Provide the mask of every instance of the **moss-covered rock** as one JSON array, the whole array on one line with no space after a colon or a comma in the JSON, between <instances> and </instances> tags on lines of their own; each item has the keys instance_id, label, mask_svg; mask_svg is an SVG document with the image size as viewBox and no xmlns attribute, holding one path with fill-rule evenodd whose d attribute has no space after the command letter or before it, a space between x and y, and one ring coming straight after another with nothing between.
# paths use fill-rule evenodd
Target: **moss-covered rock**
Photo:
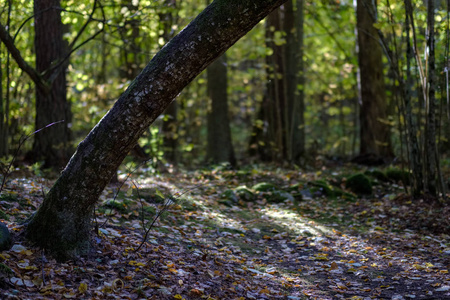
<instances>
[{"instance_id":1,"label":"moss-covered rock","mask_svg":"<svg viewBox=\"0 0 450 300\"><path fill-rule=\"evenodd\" d=\"M0 222L0 251L9 250L12 244L12 240L8 229L6 225Z\"/></svg>"},{"instance_id":2,"label":"moss-covered rock","mask_svg":"<svg viewBox=\"0 0 450 300\"><path fill-rule=\"evenodd\" d=\"M312 186L311 191L314 194L319 193L328 197L334 197L335 195L332 187L324 180L315 180L317 181L312 181L308 183Z\"/></svg>"},{"instance_id":3,"label":"moss-covered rock","mask_svg":"<svg viewBox=\"0 0 450 300\"><path fill-rule=\"evenodd\" d=\"M256 184L252 187L252 191L253 190L260 192L266 192L273 191L277 190L277 187L274 185L270 183L265 182L261 182L261 183Z\"/></svg>"},{"instance_id":4,"label":"moss-covered rock","mask_svg":"<svg viewBox=\"0 0 450 300\"><path fill-rule=\"evenodd\" d=\"M247 202L251 202L251 201L255 200L255 196L253 192L248 188L245 186L240 186L235 189L235 192L240 199Z\"/></svg>"},{"instance_id":5,"label":"moss-covered rock","mask_svg":"<svg viewBox=\"0 0 450 300\"><path fill-rule=\"evenodd\" d=\"M389 182L390 180L386 174L380 170L378 169L375 169L371 170L367 170L364 174L378 180L380 182Z\"/></svg>"},{"instance_id":6,"label":"moss-covered rock","mask_svg":"<svg viewBox=\"0 0 450 300\"><path fill-rule=\"evenodd\" d=\"M280 203L285 201L286 200L294 201L294 196L288 192L284 191L276 190L277 191L270 192L265 195L267 202L272 203Z\"/></svg>"},{"instance_id":7,"label":"moss-covered rock","mask_svg":"<svg viewBox=\"0 0 450 300\"><path fill-rule=\"evenodd\" d=\"M410 184L410 175L407 171L396 168L390 168L386 170L386 176L392 181L397 182L395 183L402 182L407 185Z\"/></svg>"},{"instance_id":8,"label":"moss-covered rock","mask_svg":"<svg viewBox=\"0 0 450 300\"><path fill-rule=\"evenodd\" d=\"M232 190L231 189L227 189L220 196L222 200L226 200L237 203L238 201L238 197L236 193Z\"/></svg>"},{"instance_id":9,"label":"moss-covered rock","mask_svg":"<svg viewBox=\"0 0 450 300\"><path fill-rule=\"evenodd\" d=\"M346 188L357 194L366 195L372 194L372 185L369 178L365 175L361 173L357 173L347 178L346 184Z\"/></svg>"}]
</instances>

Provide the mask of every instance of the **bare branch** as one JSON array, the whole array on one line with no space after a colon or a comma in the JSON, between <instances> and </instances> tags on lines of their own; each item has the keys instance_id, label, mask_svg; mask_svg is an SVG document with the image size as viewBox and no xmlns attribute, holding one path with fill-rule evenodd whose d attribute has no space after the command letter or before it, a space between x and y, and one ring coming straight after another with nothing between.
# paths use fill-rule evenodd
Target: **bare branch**
<instances>
[{"instance_id":1,"label":"bare branch","mask_svg":"<svg viewBox=\"0 0 450 300\"><path fill-rule=\"evenodd\" d=\"M9 34L4 26L0 22L0 39L4 44L20 68L26 73L27 73L35 84L46 93L50 91L50 87L49 85L36 70L25 61L20 52L15 45L13 39Z\"/></svg>"}]
</instances>

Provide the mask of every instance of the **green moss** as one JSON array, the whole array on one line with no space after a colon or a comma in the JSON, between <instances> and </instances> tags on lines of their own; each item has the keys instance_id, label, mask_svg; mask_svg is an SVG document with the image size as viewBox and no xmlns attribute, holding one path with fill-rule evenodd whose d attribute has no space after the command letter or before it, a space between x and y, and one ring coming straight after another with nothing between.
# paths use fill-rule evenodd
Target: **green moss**
<instances>
[{"instance_id":1,"label":"green moss","mask_svg":"<svg viewBox=\"0 0 450 300\"><path fill-rule=\"evenodd\" d=\"M368 177L365 175L361 173L357 173L347 178L346 184L346 188L357 194L365 195L372 194L372 185Z\"/></svg>"},{"instance_id":2,"label":"green moss","mask_svg":"<svg viewBox=\"0 0 450 300\"><path fill-rule=\"evenodd\" d=\"M275 191L268 193L265 197L268 202L271 203L280 203L285 201L286 200L294 201L294 196L289 193L285 191Z\"/></svg>"},{"instance_id":3,"label":"green moss","mask_svg":"<svg viewBox=\"0 0 450 300\"><path fill-rule=\"evenodd\" d=\"M227 190L225 190L221 195L221 199L228 200L232 202L238 202L238 197L236 193L233 190L229 189Z\"/></svg>"},{"instance_id":4,"label":"green moss","mask_svg":"<svg viewBox=\"0 0 450 300\"><path fill-rule=\"evenodd\" d=\"M324 195L328 197L333 197L336 195L335 194L332 187L324 180L315 180L317 181L312 181L308 183L315 188L312 188L311 191L312 192L314 193L319 192Z\"/></svg>"},{"instance_id":5,"label":"green moss","mask_svg":"<svg viewBox=\"0 0 450 300\"><path fill-rule=\"evenodd\" d=\"M9 220L9 215L4 212L5 211L0 210L0 219L7 220Z\"/></svg>"},{"instance_id":6,"label":"green moss","mask_svg":"<svg viewBox=\"0 0 450 300\"><path fill-rule=\"evenodd\" d=\"M403 182L405 184L410 184L410 176L409 172L396 168L390 168L386 170L386 176L391 180L397 183L399 182Z\"/></svg>"},{"instance_id":7,"label":"green moss","mask_svg":"<svg viewBox=\"0 0 450 300\"><path fill-rule=\"evenodd\" d=\"M256 184L251 188L254 190L260 192L264 192L273 191L277 190L277 187L274 185L270 183L265 182L261 182L261 183Z\"/></svg>"},{"instance_id":8,"label":"green moss","mask_svg":"<svg viewBox=\"0 0 450 300\"><path fill-rule=\"evenodd\" d=\"M0 263L0 273L4 275L13 275L14 273L11 268L6 265L2 263Z\"/></svg>"},{"instance_id":9,"label":"green moss","mask_svg":"<svg viewBox=\"0 0 450 300\"><path fill-rule=\"evenodd\" d=\"M114 209L121 213L126 213L128 208L126 204L123 202L117 200L117 199L115 200L110 200L106 202L103 206L103 207L111 209Z\"/></svg>"},{"instance_id":10,"label":"green moss","mask_svg":"<svg viewBox=\"0 0 450 300\"><path fill-rule=\"evenodd\" d=\"M378 181L383 182L389 182L390 180L386 174L380 170L378 169L374 169L372 170L367 170L364 174L378 180Z\"/></svg>"},{"instance_id":11,"label":"green moss","mask_svg":"<svg viewBox=\"0 0 450 300\"><path fill-rule=\"evenodd\" d=\"M240 186L235 189L235 192L237 195L241 200L249 202L254 200L255 198L255 196L252 191L245 186Z\"/></svg>"}]
</instances>

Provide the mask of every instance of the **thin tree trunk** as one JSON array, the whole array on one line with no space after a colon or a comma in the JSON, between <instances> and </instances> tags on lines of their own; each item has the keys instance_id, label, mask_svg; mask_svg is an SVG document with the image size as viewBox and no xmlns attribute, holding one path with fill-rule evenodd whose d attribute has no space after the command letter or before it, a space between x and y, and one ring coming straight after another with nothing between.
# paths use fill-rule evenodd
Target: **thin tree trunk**
<instances>
[{"instance_id":1,"label":"thin tree trunk","mask_svg":"<svg viewBox=\"0 0 450 300\"><path fill-rule=\"evenodd\" d=\"M3 157L8 155L8 116L6 113L6 100L4 104L3 91L3 79L2 56L2 52L1 54L2 48L0 43L0 157Z\"/></svg>"},{"instance_id":2,"label":"thin tree trunk","mask_svg":"<svg viewBox=\"0 0 450 300\"><path fill-rule=\"evenodd\" d=\"M110 110L79 145L76 152L51 189L26 229L26 236L38 245L51 250L61 258L66 258L86 250L91 229L91 216L100 194L126 155L135 145L142 134L167 107L183 88L270 12L283 3L285 0L216 0L209 6L192 22L165 46L151 61L131 84Z\"/></svg>"},{"instance_id":3,"label":"thin tree trunk","mask_svg":"<svg viewBox=\"0 0 450 300\"><path fill-rule=\"evenodd\" d=\"M173 101L164 112L163 125L162 123L163 142L164 158L169 162L175 165L179 161L178 152L178 102ZM174 35L172 27L176 14L176 0L165 0L164 9L167 10L159 14L160 26L161 26L160 31L162 31L162 38L166 44Z\"/></svg>"},{"instance_id":4,"label":"thin tree trunk","mask_svg":"<svg viewBox=\"0 0 450 300\"><path fill-rule=\"evenodd\" d=\"M7 49L5 50L6 56L6 71L5 69L6 77L6 89L5 98L3 98L3 70L1 67L2 64L1 59L1 45L0 47L0 157L7 156L9 151L9 116L10 94L10 88L9 90L10 82L10 55ZM12 4L10 0L8 2L8 13L7 20L8 32L10 27L11 14Z\"/></svg>"},{"instance_id":5,"label":"thin tree trunk","mask_svg":"<svg viewBox=\"0 0 450 300\"><path fill-rule=\"evenodd\" d=\"M208 113L208 125L207 123L208 135L207 158L209 162L216 163L227 162L232 165L236 165L236 161L232 144L230 125L228 114L227 77L226 53L221 56L207 68L207 87L208 93L211 103L211 109Z\"/></svg>"},{"instance_id":6,"label":"thin tree trunk","mask_svg":"<svg viewBox=\"0 0 450 300\"><path fill-rule=\"evenodd\" d=\"M412 17L412 5L410 0L405 0L405 25L407 49L406 54L406 84L403 84L403 98L405 102L404 106L406 113L405 120L406 118L406 124L408 145L408 153L410 165L412 181L412 191L414 196L418 196L423 190L423 183L422 160L420 154L419 143L416 135L417 133L417 126L414 120L412 111L411 94L412 96L413 78L411 72L411 62L414 57L410 34L413 20Z\"/></svg>"},{"instance_id":7,"label":"thin tree trunk","mask_svg":"<svg viewBox=\"0 0 450 300\"><path fill-rule=\"evenodd\" d=\"M436 83L435 66L435 36L434 32L435 16L435 9L434 0L428 0L427 11L427 28L428 33L427 37L428 61L428 82L427 86L428 90L428 96L425 100L427 104L426 132L425 139L425 166L427 182L426 190L432 195L437 195L436 170L437 160L436 153L437 155L436 140L436 106L435 87Z\"/></svg>"},{"instance_id":8,"label":"thin tree trunk","mask_svg":"<svg viewBox=\"0 0 450 300\"><path fill-rule=\"evenodd\" d=\"M63 167L68 161L70 154L71 131L70 129L72 114L71 116L70 105L66 97L66 63L61 66L54 80L49 78L50 74L45 73L52 65L62 59L66 49L63 39L62 25L59 8L60 4L60 0L34 0L35 26L35 36L36 70L39 73L44 73L44 79L52 82L50 92L42 89L38 84L36 87L36 115L35 126L36 130L44 127L54 122L63 120L66 122L51 127L46 130L45 134L36 134L33 146L32 155L32 160L37 161L44 160L44 167Z\"/></svg>"}]
</instances>

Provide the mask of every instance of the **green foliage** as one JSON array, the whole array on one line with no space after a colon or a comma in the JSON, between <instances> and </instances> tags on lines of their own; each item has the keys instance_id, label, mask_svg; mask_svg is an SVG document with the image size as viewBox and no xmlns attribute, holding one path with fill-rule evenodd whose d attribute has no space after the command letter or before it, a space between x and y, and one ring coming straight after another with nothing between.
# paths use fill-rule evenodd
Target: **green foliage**
<instances>
[{"instance_id":1,"label":"green foliage","mask_svg":"<svg viewBox=\"0 0 450 300\"><path fill-rule=\"evenodd\" d=\"M93 17L77 40L75 46L88 41L71 55L67 73L67 94L72 106L73 118L71 125L74 135L74 145L82 140L127 88L131 81L165 43L163 25L160 18L166 14L172 14L173 22L170 27L171 36L183 29L206 5L205 1L179 1L175 7L160 1L140 0L131 5L127 2L115 0L93 11ZM354 153L358 148L357 64L354 29L355 15L353 4L347 1L333 2L305 2L304 39L306 84L298 88L304 90L306 109L305 114L307 147L320 149L320 154L346 156ZM265 46L267 24L263 21L227 51L229 112L234 148L238 159L246 159L253 126L263 129L266 125L257 114L265 93L267 78L267 57L273 55L273 50ZM198 166L205 159L207 114L210 108L206 96L206 75L202 74L186 87L176 100L178 105L176 133L180 163L186 167ZM35 113L34 85L13 60L7 67L7 53L5 47L0 47L1 69L5 78L5 71L9 66L10 76L10 86L6 87L6 80L2 80L3 100L6 89L10 89L9 119L10 145L15 146L22 135L33 131ZM18 0L13 2L9 32L15 37L15 44L26 61L31 65L35 64L34 52L33 1ZM65 38L70 45L85 25L92 10L94 1L89 0L71 1L62 1L63 9L61 13ZM388 8L384 2L380 2L377 26L391 41L404 39L404 3L391 4ZM142 137L139 144L150 158L155 170L158 163L165 163L162 128L163 116ZM419 50L425 48L426 11L422 3L416 2L414 9L417 42ZM387 121L391 125L393 147L400 156L401 133L399 127L405 125L403 119L390 116ZM445 44L446 13L442 6L437 9L437 30L436 45ZM275 30L273 40L278 47L286 44L286 32ZM405 65L404 55L405 43L398 41L396 49L401 68ZM438 61L444 62L446 47L435 47ZM0 12L1 20L7 20L7 2ZM388 88L389 99L395 98L394 88ZM373 173L369 175L381 181L385 180L382 175ZM23 153L31 149L31 140L24 145ZM399 83L387 78L389 86L393 87ZM40 176L37 165L31 168ZM414 76L418 77L417 68L413 68ZM420 107L416 104L413 108L418 112ZM98 33L94 39L89 39Z\"/></svg>"}]
</instances>

